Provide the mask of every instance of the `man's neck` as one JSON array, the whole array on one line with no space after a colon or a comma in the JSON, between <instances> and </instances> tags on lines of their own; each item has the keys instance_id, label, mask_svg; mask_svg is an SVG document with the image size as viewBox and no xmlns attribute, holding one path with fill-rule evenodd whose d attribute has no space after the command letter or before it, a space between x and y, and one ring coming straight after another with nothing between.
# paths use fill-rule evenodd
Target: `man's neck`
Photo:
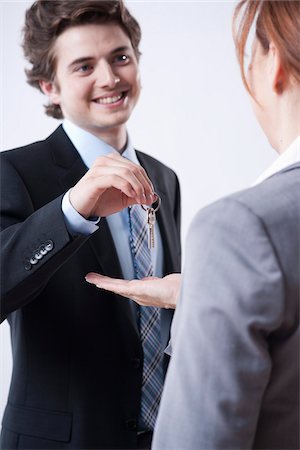
<instances>
[{"instance_id":1,"label":"man's neck","mask_svg":"<svg viewBox=\"0 0 300 450\"><path fill-rule=\"evenodd\" d=\"M93 132L94 131L87 130L105 142L116 150L121 154L125 148L126 147L127 139L127 133L125 125L124 126L105 130L101 130L101 132L97 131Z\"/></svg>"}]
</instances>

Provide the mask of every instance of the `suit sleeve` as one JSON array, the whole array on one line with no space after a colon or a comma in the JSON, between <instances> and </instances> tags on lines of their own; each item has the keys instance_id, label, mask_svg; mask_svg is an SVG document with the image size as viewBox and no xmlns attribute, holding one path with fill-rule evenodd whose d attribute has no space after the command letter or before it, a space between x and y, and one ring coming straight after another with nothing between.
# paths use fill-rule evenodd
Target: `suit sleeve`
<instances>
[{"instance_id":1,"label":"suit sleeve","mask_svg":"<svg viewBox=\"0 0 300 450\"><path fill-rule=\"evenodd\" d=\"M58 197L36 211L29 193L20 175L5 157L1 161L1 322L6 318L8 314L33 300L55 272L84 242L86 238L80 237L73 239L68 233L61 208L62 196Z\"/></svg>"},{"instance_id":2,"label":"suit sleeve","mask_svg":"<svg viewBox=\"0 0 300 450\"><path fill-rule=\"evenodd\" d=\"M268 350L268 335L279 326L283 316L284 300L282 275L266 230L260 219L242 204L232 199L225 199L198 213L189 231L181 297L172 328L173 351L161 403L153 445L153 450L236 449L251 448L255 434L261 403L271 373L271 360Z\"/></svg>"}]
</instances>

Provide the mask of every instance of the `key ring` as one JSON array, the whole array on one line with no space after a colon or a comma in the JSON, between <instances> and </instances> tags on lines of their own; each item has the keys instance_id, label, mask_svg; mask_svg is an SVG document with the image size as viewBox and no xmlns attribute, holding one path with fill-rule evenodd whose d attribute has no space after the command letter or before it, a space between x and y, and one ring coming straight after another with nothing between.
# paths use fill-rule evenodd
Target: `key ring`
<instances>
[{"instance_id":1,"label":"key ring","mask_svg":"<svg viewBox=\"0 0 300 450\"><path fill-rule=\"evenodd\" d=\"M141 206L144 211L148 211L150 208L154 210L152 211L155 213L160 209L161 203L161 199L159 195L155 192L154 191L154 195L158 198L157 199L151 206L145 207L142 203ZM153 206L157 203L158 203L156 207Z\"/></svg>"}]
</instances>

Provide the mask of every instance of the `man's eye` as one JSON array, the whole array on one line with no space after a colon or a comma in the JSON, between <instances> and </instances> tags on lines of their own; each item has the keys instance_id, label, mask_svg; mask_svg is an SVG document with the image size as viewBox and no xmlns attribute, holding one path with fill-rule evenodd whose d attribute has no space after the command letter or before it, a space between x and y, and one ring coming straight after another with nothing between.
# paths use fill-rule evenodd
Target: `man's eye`
<instances>
[{"instance_id":1,"label":"man's eye","mask_svg":"<svg viewBox=\"0 0 300 450\"><path fill-rule=\"evenodd\" d=\"M129 58L130 59L128 55L122 54L123 55L118 55L114 58L114 62L121 64L125 64L129 62Z\"/></svg>"},{"instance_id":2,"label":"man's eye","mask_svg":"<svg viewBox=\"0 0 300 450\"><path fill-rule=\"evenodd\" d=\"M78 72L85 73L90 71L91 69L92 71L93 66L89 64L85 64L80 66L75 70Z\"/></svg>"}]
</instances>

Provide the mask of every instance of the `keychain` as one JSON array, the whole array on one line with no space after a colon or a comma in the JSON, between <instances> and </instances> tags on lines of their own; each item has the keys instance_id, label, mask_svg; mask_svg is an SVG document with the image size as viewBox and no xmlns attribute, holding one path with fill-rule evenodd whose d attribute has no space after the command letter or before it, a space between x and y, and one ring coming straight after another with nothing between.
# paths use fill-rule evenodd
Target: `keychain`
<instances>
[{"instance_id":1,"label":"keychain","mask_svg":"<svg viewBox=\"0 0 300 450\"><path fill-rule=\"evenodd\" d=\"M146 207L143 205L140 206L147 212L147 221L149 228L149 232L148 245L149 249L154 248L155 242L154 234L154 230L156 219L156 213L159 209L161 205L161 199L157 193L153 193L157 198L156 202L155 201L150 207ZM156 203L158 204L155 206Z\"/></svg>"}]
</instances>

